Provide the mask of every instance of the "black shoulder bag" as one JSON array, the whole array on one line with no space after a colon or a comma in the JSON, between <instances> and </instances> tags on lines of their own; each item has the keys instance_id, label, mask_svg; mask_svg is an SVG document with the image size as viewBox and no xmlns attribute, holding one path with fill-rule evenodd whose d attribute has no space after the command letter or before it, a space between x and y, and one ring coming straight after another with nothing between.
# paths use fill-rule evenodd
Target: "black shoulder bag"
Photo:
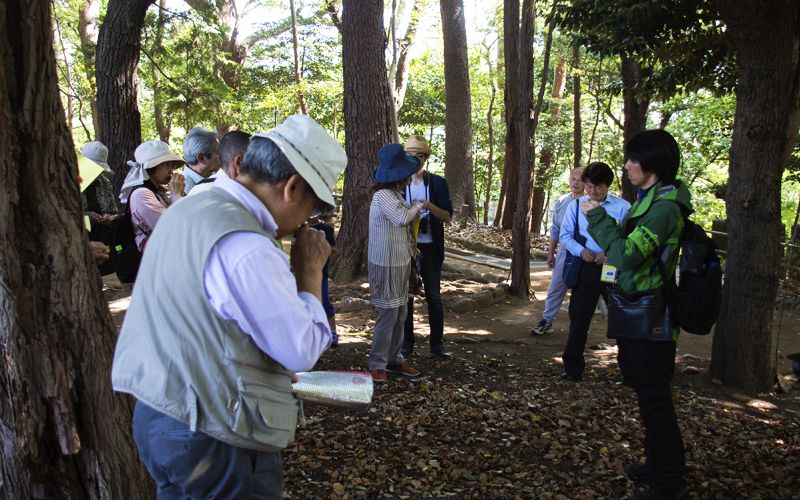
<instances>
[{"instance_id":1,"label":"black shoulder bag","mask_svg":"<svg viewBox=\"0 0 800 500\"><path fill-rule=\"evenodd\" d=\"M578 283L583 260L580 256L574 256L571 252L567 251L562 274L562 280L569 289L574 288ZM586 244L586 238L579 234L579 226L578 207L580 198L575 200L575 222L573 230L573 237L575 241L582 245Z\"/></svg>"}]
</instances>

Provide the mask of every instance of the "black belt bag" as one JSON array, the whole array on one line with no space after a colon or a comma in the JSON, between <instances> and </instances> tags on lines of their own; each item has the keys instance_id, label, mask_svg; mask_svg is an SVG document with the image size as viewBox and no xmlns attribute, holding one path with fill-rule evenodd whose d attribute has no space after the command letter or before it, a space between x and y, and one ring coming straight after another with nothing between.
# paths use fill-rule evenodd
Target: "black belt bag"
<instances>
[{"instance_id":1,"label":"black belt bag","mask_svg":"<svg viewBox=\"0 0 800 500\"><path fill-rule=\"evenodd\" d=\"M662 288L640 291L626 292L617 286L608 287L608 338L622 338L642 340L671 341L672 335L666 296Z\"/></svg>"}]
</instances>

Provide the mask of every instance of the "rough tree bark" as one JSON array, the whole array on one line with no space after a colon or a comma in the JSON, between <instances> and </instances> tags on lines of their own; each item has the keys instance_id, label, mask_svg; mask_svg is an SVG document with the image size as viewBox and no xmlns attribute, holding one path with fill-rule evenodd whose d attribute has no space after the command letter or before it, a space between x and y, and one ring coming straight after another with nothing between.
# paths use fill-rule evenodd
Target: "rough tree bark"
<instances>
[{"instance_id":1,"label":"rough tree bark","mask_svg":"<svg viewBox=\"0 0 800 500\"><path fill-rule=\"evenodd\" d=\"M624 127L623 134L625 144L637 133L645 129L647 122L647 114L651 97L642 94L638 86L652 71L650 68L643 68L640 63L622 51L620 54L623 89ZM620 178L622 182L621 191L621 196L632 203L635 197L635 190L627 176L627 172L623 169Z\"/></svg>"},{"instance_id":2,"label":"rough tree bark","mask_svg":"<svg viewBox=\"0 0 800 500\"><path fill-rule=\"evenodd\" d=\"M463 0L440 0L444 51L444 69L446 98L445 131L445 175L449 188L454 211L453 218L463 224L468 220L475 221L475 199L471 115L470 83Z\"/></svg>"},{"instance_id":3,"label":"rough tree bark","mask_svg":"<svg viewBox=\"0 0 800 500\"><path fill-rule=\"evenodd\" d=\"M534 0L523 0L518 42L517 79L516 98L514 104L514 126L518 144L516 151L517 189L517 196L512 229L512 252L510 292L518 297L528 299L530 284L530 239L528 229L528 203L531 186L531 138L534 126L529 116L532 102L533 74ZM517 0L510 0L515 4Z\"/></svg>"},{"instance_id":4,"label":"rough tree bark","mask_svg":"<svg viewBox=\"0 0 800 500\"><path fill-rule=\"evenodd\" d=\"M100 128L98 140L108 147L109 151L108 163L116 174L114 180L116 193L120 189L129 169L126 162L134 157L135 148L141 143L141 119L137 102L138 79L136 71L139 60L141 47L141 34L147 9L155 0L110 0L104 21L100 29L97 47L96 79L98 91L98 113Z\"/></svg>"},{"instance_id":5,"label":"rough tree bark","mask_svg":"<svg viewBox=\"0 0 800 500\"><path fill-rule=\"evenodd\" d=\"M582 130L581 107L581 82L580 59L580 47L576 44L572 49L573 91L573 169L581 167L582 145Z\"/></svg>"},{"instance_id":6,"label":"rough tree bark","mask_svg":"<svg viewBox=\"0 0 800 500\"><path fill-rule=\"evenodd\" d=\"M518 167L516 150L520 140L516 135L517 131L515 126L516 96L519 87L518 80L518 75L520 36L520 8L518 0L504 0L504 32L503 36L505 67L504 103L506 131L503 179L495 224L506 230L512 228L516 203L518 187L516 180ZM529 109L525 111L527 117L529 113Z\"/></svg>"},{"instance_id":7,"label":"rough tree bark","mask_svg":"<svg viewBox=\"0 0 800 500\"><path fill-rule=\"evenodd\" d=\"M3 498L150 498L154 488L138 459L130 434L131 399L113 394L109 376L116 332L102 294L100 277L88 251L82 222L77 179L77 161L58 95L49 0L7 0L0 5L0 64L6 70L0 73L0 174L4 180L0 195L0 291L0 355L3 361L0 371L0 450Z\"/></svg>"},{"instance_id":8,"label":"rough tree bark","mask_svg":"<svg viewBox=\"0 0 800 500\"><path fill-rule=\"evenodd\" d=\"M348 159L344 182L342 223L337 240L339 244L332 264L332 273L336 282L348 282L365 271L367 260L368 219L370 202L369 194L373 170L377 162L377 150L391 140L391 106L389 100L390 95L384 56L383 2L360 2L356 0L344 0L341 21L344 94L345 147Z\"/></svg>"},{"instance_id":9,"label":"rough tree bark","mask_svg":"<svg viewBox=\"0 0 800 500\"><path fill-rule=\"evenodd\" d=\"M738 0L719 3L719 8L736 51L740 74L736 90L736 110L730 158L729 183L725 198L727 215L729 244L720 318L713 338L711 373L725 384L753 391L771 391L775 378L775 337L772 330L773 314L781 264L781 178L798 131L798 89L800 85L800 66L798 60L800 25L800 4L793 0L761 0L757 2Z\"/></svg>"}]
</instances>

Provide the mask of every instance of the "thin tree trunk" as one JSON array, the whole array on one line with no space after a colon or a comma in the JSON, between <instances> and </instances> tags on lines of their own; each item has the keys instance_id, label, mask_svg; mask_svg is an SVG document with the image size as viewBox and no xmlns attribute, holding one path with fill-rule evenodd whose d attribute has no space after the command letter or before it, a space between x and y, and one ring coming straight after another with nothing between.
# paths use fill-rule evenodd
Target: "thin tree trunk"
<instances>
[{"instance_id":1,"label":"thin tree trunk","mask_svg":"<svg viewBox=\"0 0 800 500\"><path fill-rule=\"evenodd\" d=\"M429 16L425 15L424 11L427 6L427 0L412 0L412 7L408 26L405 36L398 42L399 48L399 53L394 73L390 75L389 81L393 90L394 108L397 115L402 108L408 85L409 69L415 53L414 48L418 31L426 26L423 22L427 20Z\"/></svg>"},{"instance_id":2,"label":"thin tree trunk","mask_svg":"<svg viewBox=\"0 0 800 500\"><path fill-rule=\"evenodd\" d=\"M0 26L15 28L0 32L0 65L8 70L0 73L0 174L4 180L0 193L0 238L3 250L0 254L0 349L3 362L0 371L0 457L2 461L2 492L4 498L138 499L152 497L154 487L140 463L130 435L131 398L113 394L109 378L116 334L101 288L97 267L89 255L79 199L77 160L58 95L49 0L7 0L0 9Z\"/></svg>"},{"instance_id":3,"label":"thin tree trunk","mask_svg":"<svg viewBox=\"0 0 800 500\"><path fill-rule=\"evenodd\" d=\"M573 55L572 63L573 73L573 169L581 167L582 145L582 130L581 107L581 86L580 63L580 49L577 44L572 47Z\"/></svg>"},{"instance_id":4,"label":"thin tree trunk","mask_svg":"<svg viewBox=\"0 0 800 500\"><path fill-rule=\"evenodd\" d=\"M154 115L155 125L161 141L169 144L170 132L170 127L164 118L163 107L163 95L161 87L161 74L153 63L152 68ZM164 27L166 20L164 13L166 4L166 0L159 0L159 9L152 51L153 57L158 57L161 52Z\"/></svg>"},{"instance_id":5,"label":"thin tree trunk","mask_svg":"<svg viewBox=\"0 0 800 500\"><path fill-rule=\"evenodd\" d=\"M775 378L775 358L776 340L772 329L773 315L781 264L781 178L797 136L798 122L798 89L800 85L800 66L798 62L798 34L800 30L800 4L793 0L763 0L755 8L752 1L720 2L719 8L735 49L740 76L736 89L736 110L730 157L730 176L725 198L727 211L728 249L725 281L720 315L712 345L711 374L725 384L756 392L771 391Z\"/></svg>"},{"instance_id":6,"label":"thin tree trunk","mask_svg":"<svg viewBox=\"0 0 800 500\"><path fill-rule=\"evenodd\" d=\"M383 2L360 2L356 0L344 0L342 19L342 46L344 94L345 147L348 159L344 183L342 223L338 238L337 252L332 262L332 274L337 282L348 282L364 271L367 263L368 223L370 200L369 194L372 174L377 162L377 150L391 140L391 110L388 96L390 95L384 56Z\"/></svg>"},{"instance_id":7,"label":"thin tree trunk","mask_svg":"<svg viewBox=\"0 0 800 500\"><path fill-rule=\"evenodd\" d=\"M510 292L518 297L528 299L530 284L530 236L528 230L528 203L531 187L531 156L532 146L531 141L538 117L537 111L534 111L534 119L532 124L529 115L532 103L533 77L534 0L523 0L521 15L521 23L518 40L517 79L517 95L514 108L514 118L515 134L520 143L516 151L517 181L518 186L516 204L512 229L512 252ZM540 109L542 96L536 106Z\"/></svg>"},{"instance_id":8,"label":"thin tree trunk","mask_svg":"<svg viewBox=\"0 0 800 500\"><path fill-rule=\"evenodd\" d=\"M294 68L294 73L295 83L297 87L297 96L299 109L302 114L307 114L307 109L304 96L301 73L300 70L299 47L297 32L297 21L294 0L289 0L291 15L291 25L293 46Z\"/></svg>"},{"instance_id":9,"label":"thin tree trunk","mask_svg":"<svg viewBox=\"0 0 800 500\"><path fill-rule=\"evenodd\" d=\"M490 100L487 113L488 143L489 150L488 153L487 179L484 204L483 221L484 225L488 225L488 215L491 198L493 169L494 157L494 133L493 122L494 104L497 91L497 87L491 61L488 50L487 51L487 60L490 70Z\"/></svg>"},{"instance_id":10,"label":"thin tree trunk","mask_svg":"<svg viewBox=\"0 0 800 500\"><path fill-rule=\"evenodd\" d=\"M90 86L90 93L91 97L90 104L94 132L93 137L99 137L99 119L97 107L95 61L96 48L99 30L99 24L100 0L85 0L84 7L79 11L78 29L80 41L80 47L83 57L85 75Z\"/></svg>"},{"instance_id":11,"label":"thin tree trunk","mask_svg":"<svg viewBox=\"0 0 800 500\"><path fill-rule=\"evenodd\" d=\"M468 220L475 220L475 194L474 184L470 86L468 56L463 4L463 0L440 0L444 49L444 66L446 101L445 128L445 175L449 188L454 211L453 218L463 225Z\"/></svg>"},{"instance_id":12,"label":"thin tree trunk","mask_svg":"<svg viewBox=\"0 0 800 500\"><path fill-rule=\"evenodd\" d=\"M136 70L139 61L141 46L141 34L147 9L155 0L110 0L104 21L100 29L97 50L96 74L98 90L98 112L100 127L100 134L97 139L109 148L108 162L115 173L115 191L118 193L129 169L126 162L133 157L135 149L141 142L141 120L137 100L138 80Z\"/></svg>"},{"instance_id":13,"label":"thin tree trunk","mask_svg":"<svg viewBox=\"0 0 800 500\"><path fill-rule=\"evenodd\" d=\"M641 94L637 87L652 71L648 68L644 68L635 60L623 52L620 56L621 60L621 72L623 87L624 127L623 134L625 144L637 133L645 129L647 124L647 114L651 97ZM632 203L635 197L635 190L627 176L627 172L623 170L621 177L622 185L621 196Z\"/></svg>"}]
</instances>

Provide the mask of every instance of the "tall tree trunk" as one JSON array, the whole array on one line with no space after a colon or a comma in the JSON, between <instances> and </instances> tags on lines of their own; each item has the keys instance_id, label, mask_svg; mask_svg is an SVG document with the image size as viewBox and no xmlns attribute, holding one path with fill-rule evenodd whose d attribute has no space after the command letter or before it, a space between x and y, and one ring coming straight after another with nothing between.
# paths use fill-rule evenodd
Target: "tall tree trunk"
<instances>
[{"instance_id":1,"label":"tall tree trunk","mask_svg":"<svg viewBox=\"0 0 800 500\"><path fill-rule=\"evenodd\" d=\"M721 311L712 346L711 373L725 384L753 391L766 391L772 388L775 378L775 339L772 329L773 314L781 264L781 177L797 135L798 123L798 88L800 84L800 66L798 62L798 35L800 31L800 4L793 0L762 0L758 2L739 0L719 3L719 8L736 51L740 74L736 90L736 110L730 157L729 182L725 198L727 214L729 245Z\"/></svg>"},{"instance_id":2,"label":"tall tree trunk","mask_svg":"<svg viewBox=\"0 0 800 500\"><path fill-rule=\"evenodd\" d=\"M552 145L546 145L541 151L539 163L537 167L532 199L530 231L534 234L538 234L545 210L545 190L552 182L552 167L554 152ZM551 95L555 102L551 109L548 121L549 126L555 128L562 110L562 101L566 85L566 60L561 56L554 71L554 77Z\"/></svg>"},{"instance_id":3,"label":"tall tree trunk","mask_svg":"<svg viewBox=\"0 0 800 500\"><path fill-rule=\"evenodd\" d=\"M408 85L408 80L410 65L414 57L416 51L414 49L416 40L416 36L420 29L424 30L426 27L426 21L431 16L426 16L424 12L429 0L411 0L412 6L407 30L405 36L398 41L399 51L398 58L393 72L390 72L389 81L393 91L394 108L397 115L402 108Z\"/></svg>"},{"instance_id":4,"label":"tall tree trunk","mask_svg":"<svg viewBox=\"0 0 800 500\"><path fill-rule=\"evenodd\" d=\"M138 79L136 71L139 60L141 47L141 34L147 9L155 0L110 0L98 37L96 76L98 91L98 113L100 128L98 140L108 147L109 151L108 163L115 172L115 191L119 192L129 169L125 161L133 158L135 149L141 142L141 119L137 102Z\"/></svg>"},{"instance_id":5,"label":"tall tree trunk","mask_svg":"<svg viewBox=\"0 0 800 500\"><path fill-rule=\"evenodd\" d=\"M300 66L299 47L297 32L297 18L294 0L289 0L291 15L291 26L293 47L294 67L294 73L295 83L297 87L297 96L299 109L302 114L307 114L307 109L303 90Z\"/></svg>"},{"instance_id":6,"label":"tall tree trunk","mask_svg":"<svg viewBox=\"0 0 800 500\"><path fill-rule=\"evenodd\" d=\"M370 201L369 193L373 171L377 162L377 151L391 140L391 107L389 101L389 90L384 55L383 2L360 2L356 0L344 0L341 23L344 93L345 147L348 159L344 183L342 224L338 237L338 248L332 263L333 276L337 282L348 282L365 270L367 261L368 224Z\"/></svg>"},{"instance_id":7,"label":"tall tree trunk","mask_svg":"<svg viewBox=\"0 0 800 500\"><path fill-rule=\"evenodd\" d=\"M163 111L164 106L161 85L161 74L154 64L152 64L153 98L155 126L161 141L168 143L170 136L170 126L165 119ZM166 4L166 0L159 0L159 12L156 25L152 53L154 58L159 57L161 52L164 28L166 21L164 14Z\"/></svg>"},{"instance_id":8,"label":"tall tree trunk","mask_svg":"<svg viewBox=\"0 0 800 500\"><path fill-rule=\"evenodd\" d=\"M621 73L623 88L624 127L623 134L625 144L637 133L646 129L647 113L651 97L643 95L638 87L645 77L653 71L649 68L643 68L640 63L623 52L620 56L621 60ZM635 190L627 176L627 172L623 170L620 176L622 184L621 196L630 202L634 202Z\"/></svg>"},{"instance_id":9,"label":"tall tree trunk","mask_svg":"<svg viewBox=\"0 0 800 500\"><path fill-rule=\"evenodd\" d=\"M444 68L446 99L445 132L445 175L449 188L454 211L453 218L464 224L467 219L475 221L475 199L471 115L471 105L468 57L463 0L440 0L444 49Z\"/></svg>"},{"instance_id":10,"label":"tall tree trunk","mask_svg":"<svg viewBox=\"0 0 800 500\"><path fill-rule=\"evenodd\" d=\"M523 0L518 41L517 78L516 99L514 103L514 120L515 134L519 142L516 152L517 182L517 197L512 230L512 252L510 292L520 298L528 298L530 285L530 239L528 229L528 202L531 186L531 173L532 131L535 127L530 118L530 111L532 102L533 76L534 0ZM537 107L542 107L540 98Z\"/></svg>"},{"instance_id":11,"label":"tall tree trunk","mask_svg":"<svg viewBox=\"0 0 800 500\"><path fill-rule=\"evenodd\" d=\"M504 45L505 73L504 100L506 132L503 183L501 187L501 197L495 222L499 221L500 228L506 229L512 229L517 200L518 184L516 180L518 176L518 158L516 153L520 140L516 135L518 129L515 125L517 109L516 102L516 94L519 90L518 77L520 34L520 8L518 0L504 0ZM528 120L530 110L526 109L525 116Z\"/></svg>"},{"instance_id":12,"label":"tall tree trunk","mask_svg":"<svg viewBox=\"0 0 800 500\"><path fill-rule=\"evenodd\" d=\"M0 8L0 66L6 69L0 73L0 174L4 180L0 193L0 238L3 250L0 256L0 351L3 361L0 373L0 457L2 461L2 490L4 498L151 498L154 487L140 463L130 436L131 399L113 394L109 376L116 335L114 326L102 293L100 276L88 252L79 199L77 162L59 98L48 0L7 0Z\"/></svg>"},{"instance_id":13,"label":"tall tree trunk","mask_svg":"<svg viewBox=\"0 0 800 500\"><path fill-rule=\"evenodd\" d=\"M99 120L97 107L96 88L95 61L96 48L99 30L99 22L100 0L85 0L83 7L79 12L78 29L80 41L80 47L83 57L85 74L90 86L91 94L90 106L93 124L94 137L99 137Z\"/></svg>"},{"instance_id":14,"label":"tall tree trunk","mask_svg":"<svg viewBox=\"0 0 800 500\"><path fill-rule=\"evenodd\" d=\"M580 48L576 43L572 49L573 89L573 169L581 167L582 145L582 130L581 107L581 85L580 62Z\"/></svg>"}]
</instances>

